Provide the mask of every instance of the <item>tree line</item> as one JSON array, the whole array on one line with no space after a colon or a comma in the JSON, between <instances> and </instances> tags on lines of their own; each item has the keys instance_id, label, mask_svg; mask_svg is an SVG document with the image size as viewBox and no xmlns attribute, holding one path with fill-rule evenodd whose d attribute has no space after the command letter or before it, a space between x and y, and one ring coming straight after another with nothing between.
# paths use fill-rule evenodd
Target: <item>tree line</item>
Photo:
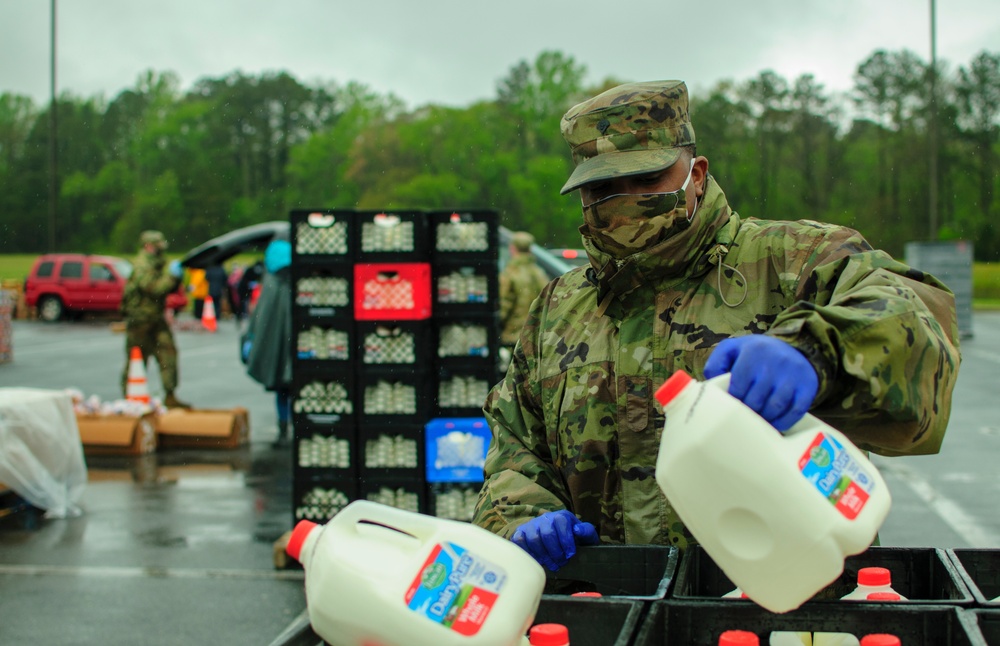
<instances>
[{"instance_id":1,"label":"tree line","mask_svg":"<svg viewBox=\"0 0 1000 646\"><path fill-rule=\"evenodd\" d=\"M569 152L559 133L559 118L571 105L624 81L610 77L595 85L585 83L586 67L563 53L550 51L516 64L496 83L496 97L461 108L430 104L410 109L397 96L378 94L356 81L308 86L285 72L203 78L183 93L173 72L144 71L133 86L109 100L61 94L56 101L56 251L132 253L141 230L154 227L168 235L174 249L186 249L234 228L285 217L292 208L488 208L497 210L505 227L531 231L541 243L556 247L578 247L581 218L578 195L558 195L572 167ZM1000 259L997 159L1000 152L1000 54L984 51L954 70L940 62L935 69L910 51L876 51L857 66L851 92L829 93L811 73L789 81L770 70L746 81L725 81L690 98L699 150L735 208L744 217L822 220L859 228L874 245L899 255L906 240L972 239L977 261ZM50 102L38 107L29 97L6 93L0 97L0 253L28 253L48 250ZM931 134L939 141L937 220L930 211Z\"/></svg>"}]
</instances>

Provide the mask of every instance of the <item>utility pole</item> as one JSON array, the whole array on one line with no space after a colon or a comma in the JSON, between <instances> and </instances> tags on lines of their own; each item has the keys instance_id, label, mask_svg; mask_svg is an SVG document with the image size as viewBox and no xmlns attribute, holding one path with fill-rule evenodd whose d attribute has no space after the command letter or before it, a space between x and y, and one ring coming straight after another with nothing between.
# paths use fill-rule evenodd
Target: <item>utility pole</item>
<instances>
[{"instance_id":1,"label":"utility pole","mask_svg":"<svg viewBox=\"0 0 1000 646\"><path fill-rule=\"evenodd\" d=\"M929 146L930 150L929 169L929 240L934 242L938 238L938 126L936 81L937 71L936 42L936 0L930 0L930 36L931 62L929 80L930 89L929 118Z\"/></svg>"},{"instance_id":2,"label":"utility pole","mask_svg":"<svg viewBox=\"0 0 1000 646\"><path fill-rule=\"evenodd\" d=\"M48 252L56 252L56 220L58 191L57 190L57 121L56 70L56 0L51 0L51 34L50 87L51 99L50 103L49 164L49 201Z\"/></svg>"}]
</instances>

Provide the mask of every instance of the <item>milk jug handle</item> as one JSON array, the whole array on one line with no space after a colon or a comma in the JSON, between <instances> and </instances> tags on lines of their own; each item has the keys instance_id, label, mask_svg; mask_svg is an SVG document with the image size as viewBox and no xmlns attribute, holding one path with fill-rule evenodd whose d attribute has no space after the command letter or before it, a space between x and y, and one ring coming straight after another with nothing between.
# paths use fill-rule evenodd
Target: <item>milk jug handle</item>
<instances>
[{"instance_id":1,"label":"milk jug handle","mask_svg":"<svg viewBox=\"0 0 1000 646\"><path fill-rule=\"evenodd\" d=\"M349 504L336 515L335 520L347 530L359 534L358 527L359 523L367 522L388 527L414 536L420 539L425 539L435 533L442 519L440 519L365 500L358 500Z\"/></svg>"},{"instance_id":2,"label":"milk jug handle","mask_svg":"<svg viewBox=\"0 0 1000 646\"><path fill-rule=\"evenodd\" d=\"M784 436L790 436L802 431L811 429L815 427L816 418L807 413L797 422L792 427L780 433ZM724 373L705 381L704 383L711 384L728 393L731 373Z\"/></svg>"}]
</instances>

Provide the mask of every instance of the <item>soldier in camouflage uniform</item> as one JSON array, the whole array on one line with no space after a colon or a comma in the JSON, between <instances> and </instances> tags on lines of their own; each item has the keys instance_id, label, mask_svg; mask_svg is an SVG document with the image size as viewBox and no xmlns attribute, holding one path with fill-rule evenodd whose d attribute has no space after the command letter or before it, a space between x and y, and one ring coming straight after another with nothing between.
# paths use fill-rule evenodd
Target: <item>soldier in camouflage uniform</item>
<instances>
[{"instance_id":1,"label":"soldier in camouflage uniform","mask_svg":"<svg viewBox=\"0 0 1000 646\"><path fill-rule=\"evenodd\" d=\"M859 447L887 456L937 453L946 428L960 360L954 297L941 282L874 249L854 230L812 221L773 221L739 217L708 170L708 159L697 155L685 84L676 80L622 85L570 109L560 124L577 166L561 192L580 189L584 218L581 234L592 266L576 268L549 283L530 311L505 378L491 392L483 410L494 432L474 522L525 547L543 565L556 570L575 552L575 545L595 542L674 545L681 549L695 542L655 482L654 471L665 416L652 394L674 372L682 369L700 379L731 371L731 392L783 431L808 411L846 433Z\"/></svg>"},{"instance_id":2,"label":"soldier in camouflage uniform","mask_svg":"<svg viewBox=\"0 0 1000 646\"><path fill-rule=\"evenodd\" d=\"M535 240L528 232L516 232L512 237L510 248L510 259L499 276L501 344L510 348L514 347L521 329L527 317L530 305L548 282L548 278L535 261L530 249Z\"/></svg>"},{"instance_id":3,"label":"soldier in camouflage uniform","mask_svg":"<svg viewBox=\"0 0 1000 646\"><path fill-rule=\"evenodd\" d=\"M124 393L128 371L128 356L132 347L140 347L144 362L154 355L159 366L162 384L165 391L164 405L168 407L190 407L174 395L178 383L177 350L170 327L165 317L166 297L177 289L181 281L182 271L178 261L173 261L168 270L163 253L168 244L160 231L145 231L140 236L141 249L133 263L133 270L125 286L121 306L126 321L126 362L121 381Z\"/></svg>"}]
</instances>

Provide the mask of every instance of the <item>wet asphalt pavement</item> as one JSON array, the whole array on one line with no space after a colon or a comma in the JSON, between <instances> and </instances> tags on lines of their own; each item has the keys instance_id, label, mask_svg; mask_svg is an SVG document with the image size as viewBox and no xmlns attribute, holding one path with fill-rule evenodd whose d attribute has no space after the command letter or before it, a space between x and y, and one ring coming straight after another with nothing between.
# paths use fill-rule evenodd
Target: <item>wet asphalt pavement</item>
<instances>
[{"instance_id":1,"label":"wet asphalt pavement","mask_svg":"<svg viewBox=\"0 0 1000 646\"><path fill-rule=\"evenodd\" d=\"M202 408L249 408L251 444L236 450L171 450L139 458L119 457L87 458L88 482L79 504L83 511L79 517L52 521L26 510L0 519L0 644L270 644L305 608L301 570L275 570L272 559L273 541L291 527L291 450L271 447L276 430L273 396L246 376L237 356L238 330L232 320L221 322L217 334L181 329L176 335L180 351L180 397ZM975 338L962 340L963 361L948 433L940 455L875 459L893 494L893 508L881 531L882 545L921 547L1000 547L1000 479L994 465L1000 442L996 378L1000 355L1000 312L975 316ZM123 336L99 320L56 324L14 321L14 362L0 365L0 387L75 388L110 400L118 396L118 379L125 357ZM156 369L148 374L152 394L160 394Z\"/></svg>"},{"instance_id":2,"label":"wet asphalt pavement","mask_svg":"<svg viewBox=\"0 0 1000 646\"><path fill-rule=\"evenodd\" d=\"M218 333L177 330L181 376L180 397L203 409L245 406L250 410L251 444L235 450L172 450L139 457L87 457L88 481L79 504L84 512L77 518L49 520L28 509L0 520L0 644L268 644L305 608L301 570L275 570L272 557L272 543L291 526L291 450L271 447L276 430L272 395L244 375L236 353L238 335L234 321L222 321ZM14 321L14 362L0 365L0 387L76 388L109 400L117 397L117 380L124 358L124 335L112 333L106 322L89 321L51 325ZM155 368L148 374L152 394L160 394Z\"/></svg>"}]
</instances>

